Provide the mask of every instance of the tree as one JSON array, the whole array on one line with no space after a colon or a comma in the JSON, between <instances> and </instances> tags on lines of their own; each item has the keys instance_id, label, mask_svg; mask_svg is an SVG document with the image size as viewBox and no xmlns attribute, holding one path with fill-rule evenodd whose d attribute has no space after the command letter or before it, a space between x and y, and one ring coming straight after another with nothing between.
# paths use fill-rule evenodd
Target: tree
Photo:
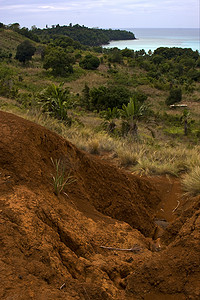
<instances>
[{"instance_id":1,"label":"tree","mask_svg":"<svg viewBox=\"0 0 200 300\"><path fill-rule=\"evenodd\" d=\"M89 110L91 105L90 102L90 89L88 85L87 84L86 82L84 88L82 91L82 96L80 101L81 105L82 106L87 110Z\"/></svg>"},{"instance_id":2,"label":"tree","mask_svg":"<svg viewBox=\"0 0 200 300\"><path fill-rule=\"evenodd\" d=\"M15 58L21 62L23 62L25 65L25 62L30 61L36 50L36 48L27 40L26 40L17 46L17 50Z\"/></svg>"},{"instance_id":3,"label":"tree","mask_svg":"<svg viewBox=\"0 0 200 300\"><path fill-rule=\"evenodd\" d=\"M175 87L176 88L171 88L170 91L170 93L165 102L166 102L167 105L171 105L175 103L180 102L182 99L182 92L181 88Z\"/></svg>"},{"instance_id":4,"label":"tree","mask_svg":"<svg viewBox=\"0 0 200 300\"><path fill-rule=\"evenodd\" d=\"M63 83L61 83L61 84L57 86L54 84L49 85L48 87L41 92L38 96L39 99L38 102L42 107L43 111L48 112L54 117L61 120L69 120L67 113L67 110L70 106L70 93L68 88L63 88Z\"/></svg>"},{"instance_id":5,"label":"tree","mask_svg":"<svg viewBox=\"0 0 200 300\"><path fill-rule=\"evenodd\" d=\"M98 110L98 111L105 110L109 108L115 108L113 107L121 108L124 103L127 104L129 100L131 94L129 90L127 88L119 86L111 86L109 87L101 86L98 88L95 87L90 90L90 97L91 97L90 101L91 105L91 109Z\"/></svg>"},{"instance_id":6,"label":"tree","mask_svg":"<svg viewBox=\"0 0 200 300\"><path fill-rule=\"evenodd\" d=\"M1 21L0 24L0 28L5 28L5 26Z\"/></svg>"},{"instance_id":7,"label":"tree","mask_svg":"<svg viewBox=\"0 0 200 300\"><path fill-rule=\"evenodd\" d=\"M117 63L121 64L123 61L123 57L120 50L119 49L115 47L116 48L111 49L109 55L108 59L109 61L109 62L113 63Z\"/></svg>"},{"instance_id":8,"label":"tree","mask_svg":"<svg viewBox=\"0 0 200 300\"><path fill-rule=\"evenodd\" d=\"M99 59L95 56L88 54L90 55L87 55L81 60L79 64L81 68L90 70L94 70L98 68L100 64L100 63Z\"/></svg>"},{"instance_id":9,"label":"tree","mask_svg":"<svg viewBox=\"0 0 200 300\"><path fill-rule=\"evenodd\" d=\"M131 133L131 135L138 135L138 128L137 124L138 120L143 114L145 110L145 108L144 104L140 103L135 96L134 98L130 98L130 100L128 104L127 105L123 104L121 112L122 118L126 121L123 123L123 127L127 130L124 130L126 134L129 133Z\"/></svg>"},{"instance_id":10,"label":"tree","mask_svg":"<svg viewBox=\"0 0 200 300\"><path fill-rule=\"evenodd\" d=\"M190 116L190 112L186 109L185 108L180 119L181 122L184 126L184 135L187 136L188 134L189 129L190 125L191 122L189 120Z\"/></svg>"},{"instance_id":11,"label":"tree","mask_svg":"<svg viewBox=\"0 0 200 300\"><path fill-rule=\"evenodd\" d=\"M72 64L74 63L74 59L70 54L66 53L64 49L60 47L52 47L48 49L47 49L44 57L44 61L43 66L46 70L51 68L52 69L52 73L56 76L58 75L63 76L65 76L70 73L73 73L73 69Z\"/></svg>"}]
</instances>

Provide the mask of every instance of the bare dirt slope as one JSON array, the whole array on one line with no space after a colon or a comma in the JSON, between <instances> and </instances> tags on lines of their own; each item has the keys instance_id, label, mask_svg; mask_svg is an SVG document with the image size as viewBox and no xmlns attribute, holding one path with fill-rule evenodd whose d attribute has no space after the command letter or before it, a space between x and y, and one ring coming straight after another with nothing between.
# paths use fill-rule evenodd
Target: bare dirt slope
<instances>
[{"instance_id":1,"label":"bare dirt slope","mask_svg":"<svg viewBox=\"0 0 200 300\"><path fill-rule=\"evenodd\" d=\"M1 259L0 264L0 299L28 299L70 299L158 299L199 299L200 294L199 283L199 228L200 224L199 209L199 197L187 202L185 208L179 211L179 216L169 226L162 236L163 245L160 252L152 252L153 248L149 244L157 226L155 222L156 213L163 200L163 193L166 189L165 183L161 182L158 189L158 183L129 174L114 167L100 159L80 151L71 144L59 136L38 125L8 113L0 112L0 229L1 233L0 248ZM54 195L52 176L56 174L51 160L61 159L72 173L76 181L65 189L59 196ZM100 246L108 246L126 249L134 247L135 251L106 250Z\"/></svg>"}]
</instances>

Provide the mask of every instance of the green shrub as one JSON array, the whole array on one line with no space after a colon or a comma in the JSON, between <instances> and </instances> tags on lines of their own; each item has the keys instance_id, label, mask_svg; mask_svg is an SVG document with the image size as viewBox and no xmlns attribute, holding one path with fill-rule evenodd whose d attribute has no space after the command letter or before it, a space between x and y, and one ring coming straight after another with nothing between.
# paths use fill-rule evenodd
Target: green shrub
<instances>
[{"instance_id":1,"label":"green shrub","mask_svg":"<svg viewBox=\"0 0 200 300\"><path fill-rule=\"evenodd\" d=\"M64 49L60 47L56 47L56 48L51 47L47 49L44 57L44 61L43 66L46 70L50 69L52 70L52 74L56 76L60 75L61 76L66 76L71 73L73 73L73 68L72 66L74 62L74 59L70 54L66 53Z\"/></svg>"},{"instance_id":2,"label":"green shrub","mask_svg":"<svg viewBox=\"0 0 200 300\"><path fill-rule=\"evenodd\" d=\"M44 111L49 113L54 117L61 120L65 120L69 121L69 117L68 116L67 111L70 106L70 93L68 88L63 88L63 84L61 83L58 87L54 84L49 85L48 87L38 94L38 102L41 106L43 110Z\"/></svg>"},{"instance_id":3,"label":"green shrub","mask_svg":"<svg viewBox=\"0 0 200 300\"><path fill-rule=\"evenodd\" d=\"M175 87L177 88L172 88L170 89L170 93L165 102L167 105L171 105L175 103L180 102L182 99L182 92L181 88Z\"/></svg>"},{"instance_id":4,"label":"green shrub","mask_svg":"<svg viewBox=\"0 0 200 300\"><path fill-rule=\"evenodd\" d=\"M100 62L98 58L97 57L90 54L88 55L87 55L81 60L79 64L81 68L89 70L94 70L98 68L100 64Z\"/></svg>"},{"instance_id":5,"label":"green shrub","mask_svg":"<svg viewBox=\"0 0 200 300\"><path fill-rule=\"evenodd\" d=\"M36 48L27 40L26 40L17 46L17 50L15 58L21 62L25 63L27 61L31 60L36 50Z\"/></svg>"},{"instance_id":6,"label":"green shrub","mask_svg":"<svg viewBox=\"0 0 200 300\"><path fill-rule=\"evenodd\" d=\"M104 87L106 86L101 86L98 88L94 88L90 90L91 104L91 108L94 110L100 111L101 110L105 110L109 108L113 109L114 107L121 108L124 103L127 104L131 95L130 91L127 88L118 86Z\"/></svg>"}]
</instances>

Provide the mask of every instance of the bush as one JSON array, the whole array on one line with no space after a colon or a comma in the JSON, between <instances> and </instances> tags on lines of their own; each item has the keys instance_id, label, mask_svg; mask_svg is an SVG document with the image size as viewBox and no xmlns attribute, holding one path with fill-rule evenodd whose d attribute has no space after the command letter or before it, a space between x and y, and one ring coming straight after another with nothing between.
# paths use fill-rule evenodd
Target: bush
<instances>
[{"instance_id":1,"label":"bush","mask_svg":"<svg viewBox=\"0 0 200 300\"><path fill-rule=\"evenodd\" d=\"M91 55L86 55L80 62L79 64L81 68L90 70L94 70L98 68L100 64L100 63L99 59L95 56Z\"/></svg>"},{"instance_id":2,"label":"bush","mask_svg":"<svg viewBox=\"0 0 200 300\"><path fill-rule=\"evenodd\" d=\"M70 118L68 116L67 111L70 106L70 93L68 88L63 88L63 83L58 86L54 85L56 84L51 84L38 95L38 102L42 107L43 111L49 113L54 117L61 120L65 120L69 122L70 122Z\"/></svg>"},{"instance_id":3,"label":"bush","mask_svg":"<svg viewBox=\"0 0 200 300\"><path fill-rule=\"evenodd\" d=\"M0 79L0 95L3 96L13 99L15 99L18 95L18 89L15 85L13 81L13 80L6 79L2 79L1 81Z\"/></svg>"},{"instance_id":4,"label":"bush","mask_svg":"<svg viewBox=\"0 0 200 300\"><path fill-rule=\"evenodd\" d=\"M170 89L170 93L168 97L165 102L167 105L171 105L175 103L180 102L182 99L182 92L181 88L175 87L177 88L172 88Z\"/></svg>"},{"instance_id":5,"label":"bush","mask_svg":"<svg viewBox=\"0 0 200 300\"><path fill-rule=\"evenodd\" d=\"M70 73L73 73L73 69L72 65L74 62L74 61L73 57L69 54L65 52L65 50L60 47L55 47L57 48L50 48L46 50L46 53L44 57L44 62L43 67L47 70L51 68L52 70L53 75L58 76L56 75L65 76Z\"/></svg>"},{"instance_id":6,"label":"bush","mask_svg":"<svg viewBox=\"0 0 200 300\"><path fill-rule=\"evenodd\" d=\"M27 40L26 40L17 46L17 50L15 58L21 62L25 63L27 61L31 60L36 50L36 48Z\"/></svg>"},{"instance_id":7,"label":"bush","mask_svg":"<svg viewBox=\"0 0 200 300\"><path fill-rule=\"evenodd\" d=\"M90 100L91 104L91 108L94 110L100 111L101 110L105 110L109 108L113 109L114 107L121 108L124 103L127 104L131 95L130 91L124 87L116 86L107 87L103 86L98 87L100 88L94 88L90 90L90 95L91 99Z\"/></svg>"}]
</instances>

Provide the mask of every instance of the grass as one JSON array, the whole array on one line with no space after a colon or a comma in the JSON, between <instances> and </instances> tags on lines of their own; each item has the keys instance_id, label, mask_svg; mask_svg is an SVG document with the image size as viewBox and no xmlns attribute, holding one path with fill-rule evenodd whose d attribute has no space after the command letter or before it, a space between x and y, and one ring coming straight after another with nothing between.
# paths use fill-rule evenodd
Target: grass
<instances>
[{"instance_id":1,"label":"grass","mask_svg":"<svg viewBox=\"0 0 200 300\"><path fill-rule=\"evenodd\" d=\"M70 185L71 184L77 180L71 175L71 171L70 170L67 174L66 171L66 167L64 163L61 159L55 159L55 161L51 158L52 163L55 170L55 175L52 175L54 191L55 195L57 196L62 192L65 187Z\"/></svg>"},{"instance_id":2,"label":"grass","mask_svg":"<svg viewBox=\"0 0 200 300\"><path fill-rule=\"evenodd\" d=\"M193 196L198 196L196 195L200 194L200 166L197 166L189 172L190 173L185 174L182 180L182 185L186 195Z\"/></svg>"},{"instance_id":3,"label":"grass","mask_svg":"<svg viewBox=\"0 0 200 300\"><path fill-rule=\"evenodd\" d=\"M160 118L156 122L152 119L152 123L139 123L139 139L135 140L129 137L111 136L99 126L102 122L97 113L85 113L81 108L69 111L69 116L76 117L79 121L73 123L71 127L66 127L63 123L44 114L35 107L29 107L27 108L16 101L0 97L0 109L6 111L11 112L35 122L57 133L73 143L79 148L92 154L113 157L115 163L130 170L135 173L149 175L159 175L168 174L182 178L184 173L183 186L185 191L191 194L193 189L194 194L199 193L198 187L199 183L198 169L200 165L199 126L199 122L200 110L199 106L200 92L200 83L196 83L196 87L194 93L190 95L184 94L183 102L187 104L190 110L191 118L195 120L191 134L186 137L183 136L183 127L179 127L161 120L164 112L170 115L181 114L181 111L173 111L168 109L164 103L169 91L155 89L154 84L149 83L146 77L146 71L137 67L132 68L125 65L117 65L118 74L107 74L108 67L106 62L100 66L99 70L93 71L82 70L77 63L74 67L74 73L67 78L59 77L55 78L47 71L42 68L42 63L36 54L28 67L24 67L18 62L14 60L11 62L1 63L1 67L0 78L11 77L22 95L20 99L26 101L26 94L33 93L33 100L35 94L50 84L64 81L66 86L70 88L70 92L76 94L80 95L86 83L92 88L110 84L116 84L129 87L133 91L137 90L148 95L148 102L155 113L160 113ZM23 37L11 31L0 31L0 37L5 49L15 53L17 45L23 41ZM150 135L151 128L155 133L155 138ZM120 121L117 122L118 129ZM57 182L55 174L55 182Z\"/></svg>"},{"instance_id":4,"label":"grass","mask_svg":"<svg viewBox=\"0 0 200 300\"><path fill-rule=\"evenodd\" d=\"M159 140L153 139L149 143L149 139L141 129L140 138L137 141L129 137L123 138L111 136L107 132L100 130L98 125L101 121L95 114L81 115L81 121L87 125L80 125L76 122L70 127L65 126L62 122L51 118L47 115L43 114L36 109L25 110L20 108L19 104L12 100L0 97L0 109L7 111L12 112L41 125L57 133L65 138L75 144L78 148L93 154L106 154L110 153L109 157L115 157L115 162L124 167L128 167L134 173L142 175L160 175L169 174L180 178L184 175L184 179L182 180L184 191L191 195L195 195L199 193L200 181L200 145L195 146L185 142L172 141L166 137L163 139L159 137ZM54 162L57 173L54 175L55 193L59 194L64 187L71 181L67 181L71 175L69 173L65 179L62 173L58 172L60 166L60 162Z\"/></svg>"}]
</instances>

